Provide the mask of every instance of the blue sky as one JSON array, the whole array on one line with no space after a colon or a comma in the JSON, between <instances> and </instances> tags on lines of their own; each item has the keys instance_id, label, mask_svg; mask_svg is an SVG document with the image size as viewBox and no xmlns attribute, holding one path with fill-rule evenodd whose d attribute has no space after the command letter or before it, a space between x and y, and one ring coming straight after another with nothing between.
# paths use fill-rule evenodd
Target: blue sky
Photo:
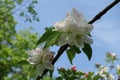
<instances>
[{"instance_id":1,"label":"blue sky","mask_svg":"<svg viewBox=\"0 0 120 80\"><path fill-rule=\"evenodd\" d=\"M101 19L97 21L93 24L94 28L94 29L92 32L92 37L94 42L92 45L93 52L93 56L91 60L92 61L88 61L87 57L82 53L79 55L77 55L73 62L77 67L78 70L90 71L94 71L95 70L94 65L96 63L100 63L104 64L105 63L104 61L105 57L105 53L109 51L116 53L120 58L120 45L119 47L120 41L120 7L120 3L119 3L104 15ZM63 20L66 16L66 12L70 11L73 9L71 8L76 8L78 10L82 13L83 13L86 18L88 21L92 19L96 14L102 10L109 4L115 0L51 0L53 1L47 0L39 0L39 4L36 7L36 9L40 18L40 22L27 23L23 24L22 21L17 25L21 25L21 26L17 26L20 27L20 28L17 29L21 29L21 27L22 25L24 27L27 26L32 26L36 29L34 30L38 32L42 35L44 33L44 29L46 26L48 27L52 26L55 22ZM71 66L67 58L65 53L64 56L63 54L55 65L56 68L65 67L67 68ZM58 47L55 47L51 49L54 51L58 50Z\"/></svg>"}]
</instances>

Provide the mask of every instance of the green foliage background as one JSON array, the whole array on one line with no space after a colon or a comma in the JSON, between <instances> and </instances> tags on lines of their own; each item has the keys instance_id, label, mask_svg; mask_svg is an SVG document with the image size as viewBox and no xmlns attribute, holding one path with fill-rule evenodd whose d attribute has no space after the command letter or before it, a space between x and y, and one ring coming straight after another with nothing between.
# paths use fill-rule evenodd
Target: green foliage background
<instances>
[{"instance_id":1,"label":"green foliage background","mask_svg":"<svg viewBox=\"0 0 120 80\"><path fill-rule=\"evenodd\" d=\"M16 19L15 20L14 14L19 14L18 18L19 17L23 17L25 21L29 21L30 22L34 20L37 21L39 21L38 17L37 19L37 14L35 10L34 9L35 4L37 4L37 0L30 0L32 1L26 0L0 0L0 80L30 80L30 79L35 77L35 74L34 67L30 65L28 65L24 62L19 62L19 61L28 59L27 58L27 51L34 48L37 38L38 34L37 33L33 33L33 30L31 28L29 29L24 30L16 32L16 24L19 23ZM29 1L26 6L23 4L27 4L25 3ZM25 9L22 9L23 8Z\"/></svg>"}]
</instances>

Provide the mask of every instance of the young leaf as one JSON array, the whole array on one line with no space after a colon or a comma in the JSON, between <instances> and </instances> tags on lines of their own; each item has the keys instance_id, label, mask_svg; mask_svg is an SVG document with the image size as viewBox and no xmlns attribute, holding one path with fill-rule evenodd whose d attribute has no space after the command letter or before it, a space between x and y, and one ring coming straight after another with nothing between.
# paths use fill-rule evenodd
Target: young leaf
<instances>
[{"instance_id":1,"label":"young leaf","mask_svg":"<svg viewBox=\"0 0 120 80\"><path fill-rule=\"evenodd\" d=\"M59 33L57 32L52 32L51 35L50 34L46 41L44 48L48 48L50 46L54 45L58 39L59 35Z\"/></svg>"},{"instance_id":2,"label":"young leaf","mask_svg":"<svg viewBox=\"0 0 120 80\"><path fill-rule=\"evenodd\" d=\"M52 78L54 70L49 70L50 77Z\"/></svg>"},{"instance_id":3,"label":"young leaf","mask_svg":"<svg viewBox=\"0 0 120 80\"><path fill-rule=\"evenodd\" d=\"M68 50L66 50L68 58L71 64L72 64L72 62L75 56L75 52L70 49Z\"/></svg>"},{"instance_id":4,"label":"young leaf","mask_svg":"<svg viewBox=\"0 0 120 80\"><path fill-rule=\"evenodd\" d=\"M80 49L74 45L69 47L71 48L70 49L74 51L76 53L81 53Z\"/></svg>"},{"instance_id":5,"label":"young leaf","mask_svg":"<svg viewBox=\"0 0 120 80\"><path fill-rule=\"evenodd\" d=\"M48 27L50 28L46 27L45 30L48 31L53 31L54 27Z\"/></svg>"},{"instance_id":6,"label":"young leaf","mask_svg":"<svg viewBox=\"0 0 120 80\"><path fill-rule=\"evenodd\" d=\"M92 54L92 49L90 45L88 44L84 44L84 48L82 48L83 52L85 53L89 60L91 60Z\"/></svg>"},{"instance_id":7,"label":"young leaf","mask_svg":"<svg viewBox=\"0 0 120 80\"><path fill-rule=\"evenodd\" d=\"M47 28L46 31L40 38L37 42L36 47L39 43L40 44L45 41L46 41L48 37L52 34L52 30Z\"/></svg>"},{"instance_id":8,"label":"young leaf","mask_svg":"<svg viewBox=\"0 0 120 80\"><path fill-rule=\"evenodd\" d=\"M55 79L56 80L63 80L63 77L60 76Z\"/></svg>"},{"instance_id":9,"label":"young leaf","mask_svg":"<svg viewBox=\"0 0 120 80\"><path fill-rule=\"evenodd\" d=\"M28 64L27 60L22 60L16 63L19 65L28 65L29 63Z\"/></svg>"}]
</instances>

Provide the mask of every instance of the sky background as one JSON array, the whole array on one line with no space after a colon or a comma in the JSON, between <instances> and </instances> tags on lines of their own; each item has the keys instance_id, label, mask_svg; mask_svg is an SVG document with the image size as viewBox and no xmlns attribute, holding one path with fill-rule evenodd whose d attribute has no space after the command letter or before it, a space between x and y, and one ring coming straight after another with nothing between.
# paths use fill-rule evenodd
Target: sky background
<instances>
[{"instance_id":1,"label":"sky background","mask_svg":"<svg viewBox=\"0 0 120 80\"><path fill-rule=\"evenodd\" d=\"M94 24L93 22L94 30L92 31L93 45L92 43L93 55L91 61L89 61L84 53L82 53L79 55L77 55L73 61L73 64L76 65L78 70L89 71L95 71L95 69L94 64L97 63L105 64L104 59L105 61L105 53L109 51L115 53L120 57L120 19L120 3L117 4L117 5L110 10L99 20L97 20ZM97 14L102 10L109 4L113 2L115 0L50 0L39 0L39 4L38 5L37 4L35 9L36 9L40 18L40 22L26 23L21 22L24 20L20 19L19 19L20 21L17 26L17 30L23 29L24 27L29 26L33 26L37 32L41 35L44 33L44 28L47 27L51 27L54 23L62 20L65 19L66 15L66 12L71 11L73 7L74 8L75 8L85 16L88 21L89 21ZM64 67L67 68L71 67L71 66L67 58L66 54L63 54L59 59L55 65L56 68ZM51 49L56 52L57 51L59 47L57 47L53 46L55 47ZM56 72L55 70L55 75L57 75Z\"/></svg>"}]
</instances>

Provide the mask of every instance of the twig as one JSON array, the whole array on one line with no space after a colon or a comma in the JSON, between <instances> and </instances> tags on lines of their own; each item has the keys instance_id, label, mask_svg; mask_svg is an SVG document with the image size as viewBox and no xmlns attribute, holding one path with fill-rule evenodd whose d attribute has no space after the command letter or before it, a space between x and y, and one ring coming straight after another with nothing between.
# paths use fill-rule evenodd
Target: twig
<instances>
[{"instance_id":1,"label":"twig","mask_svg":"<svg viewBox=\"0 0 120 80\"><path fill-rule=\"evenodd\" d=\"M92 20L87 23L92 24L99 19L108 11L114 6L118 3L120 2L120 0L115 0L114 2L109 5L103 10L96 15ZM66 45L65 45L61 47L60 48L57 54L53 60L52 63L53 65L63 53L69 46L67 43ZM38 76L36 80L38 80L42 79L42 78L48 71L49 70L45 69L42 75L43 76Z\"/></svg>"},{"instance_id":2,"label":"twig","mask_svg":"<svg viewBox=\"0 0 120 80\"><path fill-rule=\"evenodd\" d=\"M91 24L98 20L99 19L108 11L118 3L120 2L120 0L115 0L114 2L109 5L103 10L100 12L90 21L87 23Z\"/></svg>"},{"instance_id":3,"label":"twig","mask_svg":"<svg viewBox=\"0 0 120 80\"><path fill-rule=\"evenodd\" d=\"M26 1L19 7L12 12L12 14L14 14L19 11L21 11L19 10L26 6L29 2L29 0L28 0Z\"/></svg>"}]
</instances>

